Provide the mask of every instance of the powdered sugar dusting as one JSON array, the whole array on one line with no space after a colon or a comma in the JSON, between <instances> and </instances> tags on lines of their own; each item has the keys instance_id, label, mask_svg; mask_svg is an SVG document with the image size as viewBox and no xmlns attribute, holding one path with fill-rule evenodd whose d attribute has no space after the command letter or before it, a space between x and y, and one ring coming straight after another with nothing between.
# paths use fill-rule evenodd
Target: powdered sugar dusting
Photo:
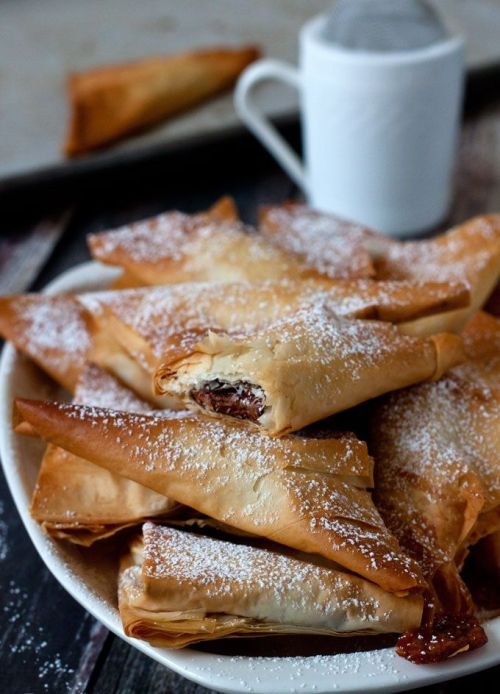
<instances>
[{"instance_id":1,"label":"powdered sugar dusting","mask_svg":"<svg viewBox=\"0 0 500 694\"><path fill-rule=\"evenodd\" d=\"M10 308L12 318L10 331L8 337L13 340L15 345L65 384L72 383L78 373L82 370L91 343L81 309L74 297L66 296L23 295L14 298Z\"/></svg>"},{"instance_id":2,"label":"powdered sugar dusting","mask_svg":"<svg viewBox=\"0 0 500 694\"><path fill-rule=\"evenodd\" d=\"M414 552L417 545L424 552L423 563L425 569L431 575L441 563L452 560L462 539L461 534L466 521L465 514L470 514L473 523L479 513L485 512L500 506L500 468L497 463L500 444L500 363L494 346L500 335L500 321L496 321L496 333L484 333L476 344L467 338L469 361L453 369L438 382L420 385L391 395L374 415L372 449L377 461L376 499L387 524L409 551Z\"/></svg>"},{"instance_id":3,"label":"powdered sugar dusting","mask_svg":"<svg viewBox=\"0 0 500 694\"><path fill-rule=\"evenodd\" d=\"M7 524L3 518L4 510L4 505L2 501L0 501L0 561L4 561L8 556L9 551L8 542L8 528Z\"/></svg>"},{"instance_id":4,"label":"powdered sugar dusting","mask_svg":"<svg viewBox=\"0 0 500 694\"><path fill-rule=\"evenodd\" d=\"M155 363L167 350L173 353L186 351L207 334L209 330L248 334L257 328L292 315L297 311L324 307L338 316L351 317L375 315L389 311L393 317L404 316L415 306L415 296L419 294L418 307L438 305L449 297L454 288L434 286L430 288L421 285L401 282L375 282L368 280L338 281L334 284L320 281L308 281L294 282L283 280L254 283L241 282L224 284L204 283L187 283L162 287L152 287L114 292L100 292L81 295L78 299L88 311L104 323L110 314L141 338L141 348L151 354L151 362ZM145 368L152 368L144 351L137 350L134 355Z\"/></svg>"},{"instance_id":5,"label":"powdered sugar dusting","mask_svg":"<svg viewBox=\"0 0 500 694\"><path fill-rule=\"evenodd\" d=\"M271 245L251 228L239 222L213 221L202 215L189 216L179 212L169 212L154 218L112 231L90 236L90 246L96 258L133 267L140 277L146 267L155 274L146 277L160 278L162 272L170 268L177 280L183 279L177 274L182 272L187 280L191 274L193 279L201 280L210 278L215 279L220 275L220 279L262 279L280 272L285 277L296 265L293 260ZM170 267L171 263L178 263L178 268ZM243 258L245 263L234 263Z\"/></svg>"},{"instance_id":6,"label":"powdered sugar dusting","mask_svg":"<svg viewBox=\"0 0 500 694\"><path fill-rule=\"evenodd\" d=\"M264 345L272 352L275 362L285 361L308 373L307 387L313 390L319 401L331 406L340 397L344 397L347 374L351 386L369 372L379 368L397 355L400 366L400 377L404 378L404 370L410 367L411 360L428 356L431 376L434 369L432 361L433 350L428 340L401 335L393 326L385 322L349 320L338 317L330 312L327 306L318 306L298 311L293 315L276 322L251 336L234 336L235 345L241 342L249 351L254 348L258 361L260 345ZM325 412L324 416L334 413L333 405L331 412ZM370 392L369 398L379 394ZM331 367L331 373L324 367Z\"/></svg>"},{"instance_id":7,"label":"powdered sugar dusting","mask_svg":"<svg viewBox=\"0 0 500 694\"><path fill-rule=\"evenodd\" d=\"M189 591L183 593L186 604L181 605L183 609L202 609L212 613L229 611L237 615L306 626L326 626L339 631L348 630L370 629L370 623L376 624L378 629L393 616L393 610L399 600L386 594L359 578L267 550L217 540L147 523L144 527L144 556L143 573L147 587L153 585L155 580L167 579L180 590L189 585ZM178 593L174 590L176 598L175 608L179 610ZM168 591L164 598L168 602Z\"/></svg>"},{"instance_id":8,"label":"powdered sugar dusting","mask_svg":"<svg viewBox=\"0 0 500 694\"><path fill-rule=\"evenodd\" d=\"M124 386L113 376L94 364L87 364L79 379L75 390L74 403L93 405L99 407L118 409L133 412L152 412L152 406L135 395L131 390Z\"/></svg>"},{"instance_id":9,"label":"powdered sugar dusting","mask_svg":"<svg viewBox=\"0 0 500 694\"><path fill-rule=\"evenodd\" d=\"M119 251L127 253L132 261L139 263L150 262L162 257L171 243L177 246L182 243L191 227L189 215L176 211L172 211L110 231L89 236L89 242L96 259L106 260L111 259Z\"/></svg>"},{"instance_id":10,"label":"powdered sugar dusting","mask_svg":"<svg viewBox=\"0 0 500 694\"><path fill-rule=\"evenodd\" d=\"M426 241L407 242L400 244L390 244L384 251L383 257L378 260L377 276L381 278L402 279L414 278L423 281L449 281L462 282L473 288L481 281L483 272L493 263L498 266L500 262L500 216L491 215L479 217L436 238Z\"/></svg>"},{"instance_id":11,"label":"powdered sugar dusting","mask_svg":"<svg viewBox=\"0 0 500 694\"><path fill-rule=\"evenodd\" d=\"M286 205L267 209L262 214L261 227L262 233L272 242L281 248L298 256L321 273L331 278L342 277L365 277L374 274L370 257L364 243L373 236L373 232L360 225L352 223L329 214L321 213L311 209L304 205Z\"/></svg>"},{"instance_id":12,"label":"powdered sugar dusting","mask_svg":"<svg viewBox=\"0 0 500 694\"><path fill-rule=\"evenodd\" d=\"M71 420L81 420L92 429L99 448L114 451L113 456L122 458L122 471L127 468L127 476L141 482L148 478L154 487L154 479L162 484L155 489L210 516L246 531L266 536L302 549L303 537L309 537L309 546L328 557L382 582L388 578L405 585L418 583L418 568L401 553L395 540L387 531L366 489L366 450L364 444L349 436L333 439L308 440L296 437L272 438L242 424L179 415L177 419L126 413L92 407L58 404L58 410ZM81 428L72 424L71 429L77 432ZM356 466L361 477L356 479Z\"/></svg>"}]
</instances>

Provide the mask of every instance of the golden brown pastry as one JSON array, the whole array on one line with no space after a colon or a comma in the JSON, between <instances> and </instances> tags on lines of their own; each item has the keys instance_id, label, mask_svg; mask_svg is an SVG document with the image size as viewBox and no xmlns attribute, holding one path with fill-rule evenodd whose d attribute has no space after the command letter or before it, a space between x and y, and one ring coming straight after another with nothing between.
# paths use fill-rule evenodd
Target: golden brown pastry
<instances>
[{"instance_id":1,"label":"golden brown pastry","mask_svg":"<svg viewBox=\"0 0 500 694\"><path fill-rule=\"evenodd\" d=\"M294 282L286 281L277 282L212 284L195 283L117 292L110 291L80 295L79 300L88 313L94 340L92 359L158 407L176 407L176 400L153 397L151 380L161 358L173 353L179 358L182 351L185 355L210 331L228 331L247 332L271 322L294 314L297 310L325 305L338 315L386 320L400 324L415 317L464 305L468 300L468 294L462 286L434 283L423 285L400 282L377 282L370 280L303 281Z\"/></svg>"},{"instance_id":2,"label":"golden brown pastry","mask_svg":"<svg viewBox=\"0 0 500 694\"><path fill-rule=\"evenodd\" d=\"M135 539L122 563L119 580L119 609L126 635L145 640L157 646L179 648L192 643L230 636L251 636L279 634L306 634L345 635L401 632L419 625L422 609L422 597L418 595L398 597L356 576L272 551L214 539L148 523L143 526L143 536Z\"/></svg>"},{"instance_id":3,"label":"golden brown pastry","mask_svg":"<svg viewBox=\"0 0 500 694\"><path fill-rule=\"evenodd\" d=\"M416 320L413 326L413 333L418 333L423 329L427 331L458 331L462 329L468 318L472 317L483 305L494 288L500 276L500 215L484 215L472 219L440 236L427 240L401 243L388 241L378 250L378 256L375 260L377 275L379 279L455 282L465 283L469 287L471 294L470 306L445 315ZM406 331L410 334L412 327L407 325Z\"/></svg>"},{"instance_id":4,"label":"golden brown pastry","mask_svg":"<svg viewBox=\"0 0 500 694\"><path fill-rule=\"evenodd\" d=\"M177 247L194 235L193 229L206 226L210 228L212 224L217 226L238 222L238 212L233 198L226 196L221 198L208 210L191 215L176 211L167 212L148 219L125 226L115 230L88 235L87 242L91 253L95 259L107 264L121 266L124 270L124 282L129 282L134 286L171 283L179 281L187 281L182 269L176 268L176 258L171 256L178 253ZM118 281L117 289L123 288Z\"/></svg>"},{"instance_id":5,"label":"golden brown pastry","mask_svg":"<svg viewBox=\"0 0 500 694\"><path fill-rule=\"evenodd\" d=\"M343 254L341 262L325 262L321 257L282 249L251 229L238 222L225 210L225 214L215 216L211 210L204 214L189 215L178 212L171 212L115 230L88 236L89 248L94 258L108 264L118 265L147 285L158 285L179 282L206 281L217 282L312 278L359 278L373 275L373 267L368 251L359 243L349 245L348 252Z\"/></svg>"},{"instance_id":6,"label":"golden brown pastry","mask_svg":"<svg viewBox=\"0 0 500 694\"><path fill-rule=\"evenodd\" d=\"M147 518L158 516L164 517L177 510L177 503L145 487L72 454L50 443L43 458L31 504L31 514L51 536L66 539L74 543L88 546L99 540L114 534L125 527L138 524ZM117 382L112 376L93 365L88 365L80 378L75 391L75 402L104 407L113 407L135 412L150 412L151 407Z\"/></svg>"},{"instance_id":7,"label":"golden brown pastry","mask_svg":"<svg viewBox=\"0 0 500 694\"><path fill-rule=\"evenodd\" d=\"M115 290L120 290L140 287L144 286L144 283L129 272L123 271L109 286L110 289Z\"/></svg>"},{"instance_id":8,"label":"golden brown pastry","mask_svg":"<svg viewBox=\"0 0 500 694\"><path fill-rule=\"evenodd\" d=\"M247 65L259 57L259 50L252 46L237 49L221 48L195 51L176 55L152 57L131 63L97 68L70 75L68 82L68 92L71 115L65 148L67 156L75 156L109 144L117 140L156 124L169 117L192 107L229 88Z\"/></svg>"},{"instance_id":9,"label":"golden brown pastry","mask_svg":"<svg viewBox=\"0 0 500 694\"><path fill-rule=\"evenodd\" d=\"M460 613L470 606L469 594L457 573L470 545L500 528L500 320L480 312L469 322L463 334L468 360L452 370L438 382L420 385L392 394L376 407L372 417L371 449L376 459L376 501L387 524L407 550L422 566L445 610Z\"/></svg>"},{"instance_id":10,"label":"golden brown pastry","mask_svg":"<svg viewBox=\"0 0 500 694\"><path fill-rule=\"evenodd\" d=\"M456 335L444 334L426 338L402 336L393 325L384 322L342 319L321 307L300 311L296 314L246 335L212 332L195 344L188 353L184 348L167 352L155 374L155 386L158 394L181 399L185 406L211 414L241 418L258 424L274 435L280 435L300 428L380 395L418 382L436 379L463 358L461 339Z\"/></svg>"},{"instance_id":11,"label":"golden brown pastry","mask_svg":"<svg viewBox=\"0 0 500 694\"><path fill-rule=\"evenodd\" d=\"M3 338L12 342L16 348L29 357L58 383L73 393L77 381L86 363L86 358L91 342L82 310L73 296L67 295L50 296L46 295L28 294L0 297L0 334Z\"/></svg>"},{"instance_id":12,"label":"golden brown pastry","mask_svg":"<svg viewBox=\"0 0 500 694\"><path fill-rule=\"evenodd\" d=\"M192 416L174 419L144 414L140 415L68 404L17 400L17 417L31 423L43 438L110 471L120 474L226 524L305 552L318 554L371 580L390 592L402 592L423 586L418 566L399 551L398 544L387 531L371 500L372 462L365 445L352 435L338 435L334 438L306 439L297 437L271 438L240 422Z\"/></svg>"}]
</instances>

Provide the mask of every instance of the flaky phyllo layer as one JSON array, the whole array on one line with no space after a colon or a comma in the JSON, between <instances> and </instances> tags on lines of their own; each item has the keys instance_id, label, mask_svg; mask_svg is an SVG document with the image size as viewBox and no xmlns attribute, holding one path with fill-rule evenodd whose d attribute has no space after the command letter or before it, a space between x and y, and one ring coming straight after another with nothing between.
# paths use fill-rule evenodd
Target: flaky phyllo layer
<instances>
[{"instance_id":1,"label":"flaky phyllo layer","mask_svg":"<svg viewBox=\"0 0 500 694\"><path fill-rule=\"evenodd\" d=\"M256 422L273 434L282 434L302 427L382 394L417 382L435 379L463 358L460 337L448 333L428 338L403 336L394 325L382 321L350 320L338 317L324 305L298 311L291 316L248 334L210 333L179 359L167 353L156 372L155 383L158 393L179 398L187 407L196 407L208 413L227 415Z\"/></svg>"},{"instance_id":2,"label":"flaky phyllo layer","mask_svg":"<svg viewBox=\"0 0 500 694\"><path fill-rule=\"evenodd\" d=\"M119 584L119 607L125 631L128 635L145 639L154 644L177 648L195 642L228 636L270 634L299 634L345 635L401 632L419 625L423 602L421 596L398 597L357 576L270 550L218 540L148 523L143 527L143 537L136 538L122 563Z\"/></svg>"},{"instance_id":3,"label":"flaky phyllo layer","mask_svg":"<svg viewBox=\"0 0 500 694\"><path fill-rule=\"evenodd\" d=\"M74 454L238 529L268 538L299 550L320 555L373 581L389 591L400 592L420 588L423 584L418 566L403 554L394 538L387 530L371 499L373 464L365 444L348 433L319 439L290 436L279 438L271 437L242 422L190 415L175 418L144 414L140 415L93 407L17 400L18 417L31 423L40 435Z\"/></svg>"},{"instance_id":4,"label":"flaky phyllo layer","mask_svg":"<svg viewBox=\"0 0 500 694\"><path fill-rule=\"evenodd\" d=\"M409 553L417 559L434 588L445 610L456 612L471 609L471 598L458 573L470 546L500 529L500 320L481 312L470 321L464 332L467 361L451 370L444 378L435 383L421 385L393 394L379 404L372 415L371 449L376 459L376 500L386 522Z\"/></svg>"},{"instance_id":5,"label":"flaky phyllo layer","mask_svg":"<svg viewBox=\"0 0 500 694\"><path fill-rule=\"evenodd\" d=\"M77 544L90 545L99 540L115 534L126 527L136 525L146 519L171 515L179 506L176 502L120 475L100 467L53 444L49 444L44 454L31 502L31 514L51 536L65 539ZM112 376L95 365L88 364L84 369L76 385L74 399L76 403L118 407L137 412L148 412L152 409L146 402L142 401ZM164 412L164 416L178 416L173 413Z\"/></svg>"}]
</instances>

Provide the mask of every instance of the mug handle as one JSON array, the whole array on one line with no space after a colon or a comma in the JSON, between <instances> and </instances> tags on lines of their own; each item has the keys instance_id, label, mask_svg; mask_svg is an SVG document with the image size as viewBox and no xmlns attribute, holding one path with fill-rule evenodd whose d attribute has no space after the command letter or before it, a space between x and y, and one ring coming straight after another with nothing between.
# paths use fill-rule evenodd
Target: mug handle
<instances>
[{"instance_id":1,"label":"mug handle","mask_svg":"<svg viewBox=\"0 0 500 694\"><path fill-rule=\"evenodd\" d=\"M261 81L272 79L284 82L300 90L301 86L299 72L295 67L280 61L268 59L255 62L244 71L237 83L234 95L234 103L236 111L241 119L253 133L272 154L299 187L307 194L308 190L308 183L303 164L297 155L277 131L268 119L264 117L253 102L251 93L254 86Z\"/></svg>"}]
</instances>

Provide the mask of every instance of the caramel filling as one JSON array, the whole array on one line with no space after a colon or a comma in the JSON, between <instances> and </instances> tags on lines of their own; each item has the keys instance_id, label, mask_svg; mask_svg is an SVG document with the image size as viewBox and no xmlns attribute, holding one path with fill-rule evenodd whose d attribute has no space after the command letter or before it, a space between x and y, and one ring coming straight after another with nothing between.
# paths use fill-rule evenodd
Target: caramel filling
<instances>
[{"instance_id":1,"label":"caramel filling","mask_svg":"<svg viewBox=\"0 0 500 694\"><path fill-rule=\"evenodd\" d=\"M205 383L201 388L193 388L190 392L190 397L199 405L205 409L221 414L256 422L263 413L265 405L265 397L262 388L245 381L237 381L233 383L227 382L217 379Z\"/></svg>"}]
</instances>

